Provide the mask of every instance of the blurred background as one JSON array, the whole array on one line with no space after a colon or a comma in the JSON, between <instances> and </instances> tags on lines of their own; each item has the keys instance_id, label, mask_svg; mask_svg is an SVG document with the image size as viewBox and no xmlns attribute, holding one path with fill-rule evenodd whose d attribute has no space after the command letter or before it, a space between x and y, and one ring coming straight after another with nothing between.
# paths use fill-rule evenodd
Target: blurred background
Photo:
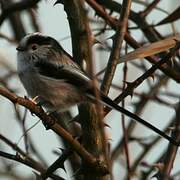
<instances>
[{"instance_id":1,"label":"blurred background","mask_svg":"<svg viewBox=\"0 0 180 180\"><path fill-rule=\"evenodd\" d=\"M45 0L41 0L35 8L14 13L22 19L19 26L14 22L16 18L12 17L5 19L1 25L0 34L0 86L4 86L21 96L25 96L26 93L16 74L16 46L21 37L17 33L13 26L17 26L17 31L24 33L30 33L38 31L53 37L60 42L60 43L68 53L72 54L71 37L67 17L63 5L59 4L54 6L55 1ZM175 104L179 102L180 89L179 84L167 77L160 71L156 71L154 80L149 78L136 89L133 97L128 96L125 100L125 108L136 113L145 120L147 120L157 127L163 130L175 117ZM41 155L43 160L48 166L57 159L57 152L61 153L59 148L63 146L60 140L51 130L47 131L37 117L32 115L30 112L26 112L24 108L17 105L16 107L6 99L0 96L0 134L6 137L19 146L22 150L26 151L24 132L20 121L25 117L24 126L26 130L29 129L27 133L33 145ZM157 143L145 148L147 152L144 152L145 144L151 143L157 135L148 129L136 123L135 127L131 133L132 140L129 144L129 151L130 161L135 169L133 179L141 179L143 173L150 172L145 179L150 179L157 171L153 166L167 149L168 142L161 138ZM111 152L114 159L112 173L113 171L113 180L126 179L126 161L123 149L117 147L121 141L122 135L122 128L121 117L119 113L115 111L111 111L105 118L105 122L110 126L105 128L106 133L109 140ZM0 180L20 179L35 179L35 175L34 170L17 162L0 157ZM96 37L102 43L94 45L93 50L94 70L96 74L105 67L106 67L110 52L110 48L112 44L110 37L114 34L114 30L107 30ZM161 0L151 13L146 17L146 21L150 24L156 24L166 17L170 13L174 11L180 4L180 0ZM131 82L140 76L147 69L151 67L150 62L137 60L127 63L128 69L126 82ZM123 86L123 70L124 64L119 64L116 73L112 83L117 86L111 88L109 95L113 100L121 91L119 88ZM163 37L168 37L180 32L180 19L174 22L155 27ZM91 28L94 35L104 26L103 21L95 15L94 11L86 4L91 24ZM134 38L142 44L150 43L144 34L139 29L133 28L129 30ZM145 0L143 1L133 0L131 9L136 12L143 11L152 1ZM66 179L74 179L73 172L69 166L68 160L65 163L66 172L62 169L55 171ZM180 179L180 157L178 151L172 171L175 179ZM14 154L15 152L7 144L0 140L0 150ZM3 6L13 2L12 0L1 1L1 15L3 11ZM37 156L30 150L28 154L35 159L39 160ZM135 27L138 25L129 20L129 27ZM72 110L73 117L77 114L77 109L75 106ZM146 98L150 94L150 99L143 104L142 100ZM127 127L131 120L125 116ZM125 42L122 51L122 55L125 54ZM138 165L134 167L134 163L139 158ZM98 78L102 81L103 74ZM113 16L119 16L114 11ZM128 52L132 51L132 48L128 48ZM159 91L154 90L155 86ZM156 86L162 82L162 85ZM153 171L149 171L152 167ZM25 29L18 29L23 27ZM121 1L116 2L121 3Z\"/></svg>"}]
</instances>

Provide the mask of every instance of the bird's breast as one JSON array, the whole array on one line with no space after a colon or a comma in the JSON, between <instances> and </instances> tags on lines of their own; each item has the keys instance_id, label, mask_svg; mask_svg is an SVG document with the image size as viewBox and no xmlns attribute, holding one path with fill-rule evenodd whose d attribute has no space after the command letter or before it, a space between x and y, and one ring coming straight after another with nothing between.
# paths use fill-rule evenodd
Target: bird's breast
<instances>
[{"instance_id":1,"label":"bird's breast","mask_svg":"<svg viewBox=\"0 0 180 180\"><path fill-rule=\"evenodd\" d=\"M24 86L28 94L31 98L38 97L37 100L41 104L47 109L50 111L54 111L58 109L58 111L63 111L76 104L84 101L84 97L80 91L74 86L70 84L63 79L61 80L57 80L43 76L36 72L35 70L31 69L26 69L28 70L19 73L19 75L20 79Z\"/></svg>"}]
</instances>

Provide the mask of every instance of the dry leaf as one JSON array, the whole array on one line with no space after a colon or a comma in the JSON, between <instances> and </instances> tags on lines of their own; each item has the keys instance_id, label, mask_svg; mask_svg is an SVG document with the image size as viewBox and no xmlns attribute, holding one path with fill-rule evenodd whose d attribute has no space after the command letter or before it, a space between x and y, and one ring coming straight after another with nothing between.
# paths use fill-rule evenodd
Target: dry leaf
<instances>
[{"instance_id":1,"label":"dry leaf","mask_svg":"<svg viewBox=\"0 0 180 180\"><path fill-rule=\"evenodd\" d=\"M118 63L121 63L129 61L136 59L140 59L145 58L145 57L154 55L164 51L166 51L175 46L176 45L176 41L174 40L176 40L180 41L180 34L176 34L178 35L168 38L167 38L163 40L161 40L157 42L147 45L146 45L135 50L125 55L120 58L120 62Z\"/></svg>"}]
</instances>

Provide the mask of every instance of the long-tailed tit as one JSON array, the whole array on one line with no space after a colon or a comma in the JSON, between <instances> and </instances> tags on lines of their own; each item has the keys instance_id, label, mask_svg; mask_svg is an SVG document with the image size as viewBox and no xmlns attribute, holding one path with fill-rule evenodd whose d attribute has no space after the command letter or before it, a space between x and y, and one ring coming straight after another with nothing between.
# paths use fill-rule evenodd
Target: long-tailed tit
<instances>
[{"instance_id":1,"label":"long-tailed tit","mask_svg":"<svg viewBox=\"0 0 180 180\"><path fill-rule=\"evenodd\" d=\"M92 81L81 69L72 59L72 58L61 46L54 38L37 33L33 33L25 36L20 42L17 48L18 53L17 56L17 66L19 77L27 92L30 97L38 97L38 101L49 111L64 111L74 105L89 101L93 102L95 98ZM178 145L176 141L149 123L127 110L114 103L110 98L106 96L99 90L100 98L100 102L126 115L151 129L168 140L173 144Z\"/></svg>"}]
</instances>

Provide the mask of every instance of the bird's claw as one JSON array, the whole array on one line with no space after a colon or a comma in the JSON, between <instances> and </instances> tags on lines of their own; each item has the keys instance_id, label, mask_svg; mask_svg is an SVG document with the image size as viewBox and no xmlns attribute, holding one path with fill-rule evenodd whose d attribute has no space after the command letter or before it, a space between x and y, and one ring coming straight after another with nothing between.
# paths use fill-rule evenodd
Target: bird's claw
<instances>
[{"instance_id":1,"label":"bird's claw","mask_svg":"<svg viewBox=\"0 0 180 180\"><path fill-rule=\"evenodd\" d=\"M40 97L38 96L36 96L32 98L31 100L34 104L38 105L36 104L40 103L36 100Z\"/></svg>"}]
</instances>

